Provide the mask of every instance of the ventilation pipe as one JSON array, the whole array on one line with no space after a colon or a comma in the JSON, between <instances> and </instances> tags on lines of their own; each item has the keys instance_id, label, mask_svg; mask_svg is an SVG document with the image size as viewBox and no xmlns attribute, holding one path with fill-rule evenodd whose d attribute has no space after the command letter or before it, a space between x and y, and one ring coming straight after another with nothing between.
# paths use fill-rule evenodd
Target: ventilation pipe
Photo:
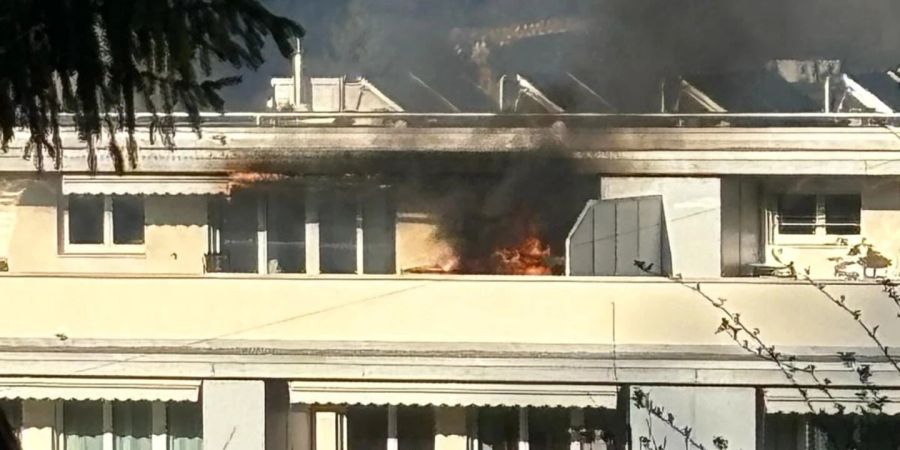
<instances>
[{"instance_id":1,"label":"ventilation pipe","mask_svg":"<svg viewBox=\"0 0 900 450\"><path fill-rule=\"evenodd\" d=\"M499 82L498 102L499 104L499 112L504 112L505 106L505 85L507 74L504 74L500 77Z\"/></svg>"},{"instance_id":2,"label":"ventilation pipe","mask_svg":"<svg viewBox=\"0 0 900 450\"><path fill-rule=\"evenodd\" d=\"M295 109L300 109L304 99L302 93L303 81L302 63L303 53L302 42L300 38L296 38L296 49L292 58L293 74L293 104Z\"/></svg>"}]
</instances>

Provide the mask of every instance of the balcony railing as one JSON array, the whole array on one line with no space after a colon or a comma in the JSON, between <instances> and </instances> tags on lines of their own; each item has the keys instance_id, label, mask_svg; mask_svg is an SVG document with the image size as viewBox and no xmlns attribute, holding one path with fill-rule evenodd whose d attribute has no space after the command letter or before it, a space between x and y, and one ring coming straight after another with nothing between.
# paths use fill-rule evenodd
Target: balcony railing
<instances>
[{"instance_id":1,"label":"balcony railing","mask_svg":"<svg viewBox=\"0 0 900 450\"><path fill-rule=\"evenodd\" d=\"M641 114L569 113L550 114L544 113L425 113L392 112L231 112L227 113L201 113L201 122L207 126L314 127L376 126L437 127L489 127L505 128L550 126L559 123L574 127L742 127L890 127L900 126L900 114L860 113L717 113L683 114L657 113ZM137 113L138 125L149 125L155 117L149 113ZM171 117L176 124L187 124L189 120L187 113L174 113ZM63 115L63 123L71 123L72 115Z\"/></svg>"}]
</instances>

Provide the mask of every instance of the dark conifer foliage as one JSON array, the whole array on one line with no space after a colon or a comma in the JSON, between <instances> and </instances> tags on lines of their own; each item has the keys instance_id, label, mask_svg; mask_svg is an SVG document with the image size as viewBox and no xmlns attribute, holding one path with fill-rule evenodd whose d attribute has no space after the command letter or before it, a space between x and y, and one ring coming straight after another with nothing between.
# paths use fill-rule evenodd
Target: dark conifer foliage
<instances>
[{"instance_id":1,"label":"dark conifer foliage","mask_svg":"<svg viewBox=\"0 0 900 450\"><path fill-rule=\"evenodd\" d=\"M263 63L263 47L270 36L285 56L292 53L292 38L302 36L304 30L293 21L270 13L258 0L2 0L0 4L0 135L3 151L7 150L15 130L20 127L31 134L25 152L41 168L45 155L60 166L62 147L59 130L62 113L71 113L80 138L88 146L90 167L96 167L96 148L100 142L107 146L118 170L136 165L135 114L138 109L154 114L150 124L151 134L169 138L174 131L172 111L186 111L195 127L199 127L201 110L223 110L223 101L219 94L220 88L239 82L239 77L213 77L213 67L224 63L235 69L256 68ZM124 132L127 137L123 144L116 141L114 131ZM101 141L101 132L110 134Z\"/></svg>"}]
</instances>

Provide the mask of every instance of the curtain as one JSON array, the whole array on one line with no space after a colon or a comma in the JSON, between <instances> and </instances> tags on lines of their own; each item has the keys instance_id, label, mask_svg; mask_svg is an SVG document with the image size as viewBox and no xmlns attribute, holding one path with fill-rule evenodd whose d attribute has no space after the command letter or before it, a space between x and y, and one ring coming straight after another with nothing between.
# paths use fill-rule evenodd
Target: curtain
<instances>
[{"instance_id":1,"label":"curtain","mask_svg":"<svg viewBox=\"0 0 900 450\"><path fill-rule=\"evenodd\" d=\"M102 402L96 401L66 401L63 405L63 413L65 450L102 450L103 418L103 409Z\"/></svg>"},{"instance_id":2,"label":"curtain","mask_svg":"<svg viewBox=\"0 0 900 450\"><path fill-rule=\"evenodd\" d=\"M167 408L168 446L168 450L202 450L202 413L201 404L194 402L170 402Z\"/></svg>"},{"instance_id":3,"label":"curtain","mask_svg":"<svg viewBox=\"0 0 900 450\"><path fill-rule=\"evenodd\" d=\"M150 402L142 401L138 402L113 402L113 430L115 441L115 450L151 450L152 422L152 408Z\"/></svg>"}]
</instances>

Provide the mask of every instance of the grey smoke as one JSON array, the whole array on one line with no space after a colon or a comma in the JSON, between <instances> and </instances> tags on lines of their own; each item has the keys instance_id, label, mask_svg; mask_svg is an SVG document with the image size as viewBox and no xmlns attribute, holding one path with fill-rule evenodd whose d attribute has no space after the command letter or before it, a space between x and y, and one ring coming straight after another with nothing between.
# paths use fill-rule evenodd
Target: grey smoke
<instances>
[{"instance_id":1,"label":"grey smoke","mask_svg":"<svg viewBox=\"0 0 900 450\"><path fill-rule=\"evenodd\" d=\"M267 4L277 12L295 18L308 29L306 46L311 73L384 73L401 70L442 73L474 71L471 61L457 55L449 38L454 28L493 27L564 16L585 18L591 24L590 31L526 40L492 51L490 59L497 71L538 70L599 72L610 76L655 78L690 73L721 72L759 67L765 61L777 58L804 58L842 59L848 69L858 71L880 70L900 65L900 3L895 0L867 0L853 3L843 0L387 0L267 0ZM289 73L288 63L273 50L271 60L256 73L244 73L244 85L226 92L230 110L259 109L268 93L268 78Z\"/></svg>"}]
</instances>

